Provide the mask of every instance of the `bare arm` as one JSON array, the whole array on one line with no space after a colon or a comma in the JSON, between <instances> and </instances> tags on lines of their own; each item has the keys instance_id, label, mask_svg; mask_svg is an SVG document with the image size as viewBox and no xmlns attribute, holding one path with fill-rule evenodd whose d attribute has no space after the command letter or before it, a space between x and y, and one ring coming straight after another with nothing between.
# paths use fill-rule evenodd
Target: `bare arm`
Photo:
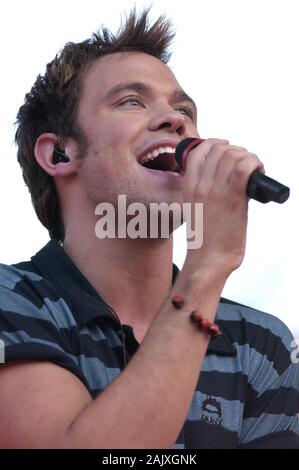
<instances>
[{"instance_id":1,"label":"bare arm","mask_svg":"<svg viewBox=\"0 0 299 470\"><path fill-rule=\"evenodd\" d=\"M189 312L198 305L200 295L195 279L193 287L183 288L183 274L177 286L180 292L190 299L186 310L174 311L169 301L155 321L140 348L124 371L96 400L92 400L84 385L72 374L64 369L49 363L21 363L13 365L0 366L0 420L0 448L53 448L167 448L173 445L185 420L199 374L200 367L206 351L208 339L197 331L188 319ZM212 319L218 300L218 293L209 301L210 316Z\"/></svg>"},{"instance_id":2,"label":"bare arm","mask_svg":"<svg viewBox=\"0 0 299 470\"><path fill-rule=\"evenodd\" d=\"M222 289L229 274L241 263L244 253L247 216L247 201L244 195L246 182L251 171L259 165L257 159L248 156L246 151L208 140L193 152L186 173L185 201L202 201L207 206L204 217L206 243L201 249L191 251L170 295L152 324L141 346L125 370L97 399L93 400L79 380L68 371L48 363L28 363L4 366L0 371L0 447L61 448L169 448L174 444L186 418L208 344L208 338L193 327L189 319L190 311L200 308L206 318L213 322ZM174 292L183 295L187 303L182 310L175 311L169 300ZM199 168L204 176L204 184L199 185Z\"/></svg>"}]
</instances>

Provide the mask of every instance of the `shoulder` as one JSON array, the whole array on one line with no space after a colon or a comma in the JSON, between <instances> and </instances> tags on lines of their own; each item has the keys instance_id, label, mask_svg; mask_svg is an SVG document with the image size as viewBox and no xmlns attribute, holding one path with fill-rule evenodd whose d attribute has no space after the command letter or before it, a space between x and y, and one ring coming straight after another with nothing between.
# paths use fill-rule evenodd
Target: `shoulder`
<instances>
[{"instance_id":1,"label":"shoulder","mask_svg":"<svg viewBox=\"0 0 299 470\"><path fill-rule=\"evenodd\" d=\"M70 327L75 325L75 320L69 308L64 300L50 282L39 274L31 262L24 262L17 265L12 265L0 264L0 312L11 312L30 317L35 317L56 323L58 327Z\"/></svg>"},{"instance_id":2,"label":"shoulder","mask_svg":"<svg viewBox=\"0 0 299 470\"><path fill-rule=\"evenodd\" d=\"M236 348L238 357L247 376L249 381L260 392L268 386L272 386L276 382L275 389L278 385L294 387L298 394L299 376L299 361L297 357L297 349L296 342L292 334L286 325L278 318L272 315L262 311L224 299L221 303L218 310L217 317L219 323Z\"/></svg>"},{"instance_id":3,"label":"shoulder","mask_svg":"<svg viewBox=\"0 0 299 470\"><path fill-rule=\"evenodd\" d=\"M218 321L235 346L237 353L237 361L245 378L244 403L243 419L239 445L246 448L298 448L299 425L297 416L299 409L299 362L297 354L295 340L286 325L277 317L250 307L225 300L221 303L218 310Z\"/></svg>"},{"instance_id":4,"label":"shoulder","mask_svg":"<svg viewBox=\"0 0 299 470\"><path fill-rule=\"evenodd\" d=\"M33 280L41 277L39 276L32 271L30 271L30 262L26 263L21 263L17 265L9 265L0 263L0 285L9 288L13 288L16 284L18 282L27 275L30 279L31 276ZM27 270L20 269L21 266L25 266L29 266Z\"/></svg>"},{"instance_id":5,"label":"shoulder","mask_svg":"<svg viewBox=\"0 0 299 470\"><path fill-rule=\"evenodd\" d=\"M286 325L278 318L267 313L233 302L224 300L225 301L220 303L217 315L217 320L221 327L234 345L236 349L243 368L248 378L259 375L263 383L266 376L269 377L272 370L273 377L278 377L289 373L290 371L298 377L299 368L292 359L294 355L295 341L293 336ZM261 374L262 369L265 375L262 380Z\"/></svg>"},{"instance_id":6,"label":"shoulder","mask_svg":"<svg viewBox=\"0 0 299 470\"><path fill-rule=\"evenodd\" d=\"M71 345L74 332L78 330L77 325L72 312L63 298L61 298L53 285L34 270L33 265L29 262L11 266L0 264L0 340L4 345L5 353L4 362L8 363L26 360L52 362L73 372L85 383L76 361L76 357L72 352Z\"/></svg>"},{"instance_id":7,"label":"shoulder","mask_svg":"<svg viewBox=\"0 0 299 470\"><path fill-rule=\"evenodd\" d=\"M277 317L270 314L242 304L226 299L221 299L217 313L217 319L222 323L224 323L226 328L231 331L231 333L239 331L239 334L250 336L255 335L261 335L271 337L278 337L287 346L289 346L293 339L292 334L286 325Z\"/></svg>"}]
</instances>

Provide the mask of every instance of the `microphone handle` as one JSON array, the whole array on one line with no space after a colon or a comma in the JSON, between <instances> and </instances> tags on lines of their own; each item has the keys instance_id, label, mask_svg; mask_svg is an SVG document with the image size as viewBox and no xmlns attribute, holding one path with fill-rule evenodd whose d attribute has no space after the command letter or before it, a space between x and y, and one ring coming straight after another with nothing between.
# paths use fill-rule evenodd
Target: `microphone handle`
<instances>
[{"instance_id":1,"label":"microphone handle","mask_svg":"<svg viewBox=\"0 0 299 470\"><path fill-rule=\"evenodd\" d=\"M290 190L288 187L269 177L265 175L258 170L254 170L250 176L247 186L246 192L248 197L256 200L262 203L267 203L271 201L281 204L285 202L289 198Z\"/></svg>"},{"instance_id":2,"label":"microphone handle","mask_svg":"<svg viewBox=\"0 0 299 470\"><path fill-rule=\"evenodd\" d=\"M281 204L285 202L289 198L290 188L265 175L258 170L254 170L250 176L247 184L246 193L248 197L262 203L267 203L271 201ZM194 138L186 138L178 144L175 154L176 160L180 167L184 167L186 157L189 151L201 143L204 139Z\"/></svg>"}]
</instances>

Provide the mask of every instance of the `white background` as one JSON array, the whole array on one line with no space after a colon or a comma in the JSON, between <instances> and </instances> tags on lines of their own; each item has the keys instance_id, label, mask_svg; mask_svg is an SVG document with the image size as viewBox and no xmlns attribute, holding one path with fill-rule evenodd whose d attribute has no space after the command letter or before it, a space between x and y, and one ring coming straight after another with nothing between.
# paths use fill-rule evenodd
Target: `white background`
<instances>
[{"instance_id":1,"label":"white background","mask_svg":"<svg viewBox=\"0 0 299 470\"><path fill-rule=\"evenodd\" d=\"M243 266L231 276L224 290L224 296L271 313L281 318L289 327L295 336L299 337L299 312L297 299L299 258L298 253L299 232L298 227L299 190L298 179L299 135L298 131L299 119L299 53L299 4L296 0L152 0L152 16L156 17L165 12L174 22L177 32L170 64L183 88L196 100L199 110L199 131L203 137L228 138L232 144L244 146L263 160L268 174L291 187L291 198L283 205L271 204L263 205L251 200L247 252ZM8 264L28 259L48 241L48 233L37 220L16 159L16 149L13 143L16 113L39 73L44 73L46 65L66 42L84 40L103 23L114 30L118 27L121 12L128 11L135 3L140 10L148 1L56 0L42 2L35 0L1 0L0 5L0 28L1 60L0 91L1 95L0 116L1 171L0 176L1 237L0 261ZM184 232L180 229L176 234L174 260L181 268L185 255Z\"/></svg>"}]
</instances>

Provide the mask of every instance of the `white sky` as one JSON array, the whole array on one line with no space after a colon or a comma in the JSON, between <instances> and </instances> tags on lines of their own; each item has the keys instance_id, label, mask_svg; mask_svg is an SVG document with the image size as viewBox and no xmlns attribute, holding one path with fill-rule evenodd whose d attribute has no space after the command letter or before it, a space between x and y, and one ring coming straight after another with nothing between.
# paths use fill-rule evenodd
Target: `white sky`
<instances>
[{"instance_id":1,"label":"white sky","mask_svg":"<svg viewBox=\"0 0 299 470\"><path fill-rule=\"evenodd\" d=\"M289 327L295 336L299 337L299 311L296 294L299 289L298 256L299 229L297 220L299 204L298 166L299 82L298 50L299 46L299 6L296 0L164 0L152 0L152 16L156 16L163 12L173 19L177 33L170 64L184 89L196 100L199 110L199 130L203 137L228 138L232 144L244 146L263 160L268 174L291 187L291 197L285 205L251 203L247 253L243 266L231 276L223 292L224 296L271 313L281 318ZM1 95L0 118L1 165L0 180L1 235L0 262L8 264L28 259L48 241L48 233L37 220L16 159L16 150L13 144L15 116L26 94L30 89L38 73L43 73L46 65L66 42L86 39L102 22L114 30L119 26L120 13L126 11L135 3L138 9L150 2L124 0L102 1L52 0L46 3L35 0L1 0L0 5L0 26L1 62L0 91ZM181 268L186 251L183 231L177 231L174 260Z\"/></svg>"}]
</instances>

